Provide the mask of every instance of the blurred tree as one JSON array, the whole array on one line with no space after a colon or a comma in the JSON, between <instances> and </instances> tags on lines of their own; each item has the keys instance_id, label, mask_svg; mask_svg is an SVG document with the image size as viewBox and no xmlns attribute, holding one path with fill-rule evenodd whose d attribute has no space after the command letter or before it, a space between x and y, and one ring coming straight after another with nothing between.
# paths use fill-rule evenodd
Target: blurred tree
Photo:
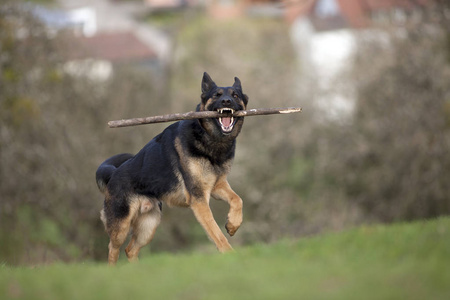
<instances>
[{"instance_id":1,"label":"blurred tree","mask_svg":"<svg viewBox=\"0 0 450 300\"><path fill-rule=\"evenodd\" d=\"M347 202L362 209L367 217L383 221L406 220L431 217L450 213L450 187L448 183L450 176L450 125L449 120L450 91L447 85L450 81L449 38L450 19L448 13L450 9L448 1L443 1L423 12L420 22L416 19L409 19L403 28L384 28L383 39L379 39L380 35L360 38L350 80L356 84L357 102L354 116L351 124L335 127L328 132L323 147L323 154L318 157L322 161L316 175L324 182L333 182L322 190L322 196L342 195Z\"/></svg>"},{"instance_id":2,"label":"blurred tree","mask_svg":"<svg viewBox=\"0 0 450 300\"><path fill-rule=\"evenodd\" d=\"M128 130L112 133L105 124L111 119L140 115L143 111L162 112L163 106L153 86L153 81L147 72L131 69L125 66L116 68L114 78L105 82L93 82L81 77L72 77L63 72L64 55L66 47L71 47L72 39L64 34L49 38L46 28L16 4L2 4L0 8L0 196L0 260L12 263L27 263L87 257L104 257L107 237L99 220L99 211L103 202L95 184L94 175L97 167L104 159L116 153L126 151L138 151L148 138L157 132L158 126L132 130L135 134Z\"/></svg>"}]
</instances>

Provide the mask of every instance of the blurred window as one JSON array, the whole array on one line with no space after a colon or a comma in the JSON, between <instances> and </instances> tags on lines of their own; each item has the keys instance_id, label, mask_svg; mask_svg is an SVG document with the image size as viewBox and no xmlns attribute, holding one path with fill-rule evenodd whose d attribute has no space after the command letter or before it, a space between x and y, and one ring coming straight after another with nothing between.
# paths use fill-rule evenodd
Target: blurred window
<instances>
[{"instance_id":1,"label":"blurred window","mask_svg":"<svg viewBox=\"0 0 450 300\"><path fill-rule=\"evenodd\" d=\"M315 12L317 16L322 18L333 17L339 15L340 12L339 7L335 0L322 0L317 3L315 8Z\"/></svg>"}]
</instances>

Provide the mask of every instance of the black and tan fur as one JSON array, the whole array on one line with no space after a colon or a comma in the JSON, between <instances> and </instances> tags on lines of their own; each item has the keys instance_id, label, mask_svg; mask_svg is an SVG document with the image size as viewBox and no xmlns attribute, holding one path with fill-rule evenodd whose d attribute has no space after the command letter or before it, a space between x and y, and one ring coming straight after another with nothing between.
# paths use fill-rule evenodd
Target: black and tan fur
<instances>
[{"instance_id":1,"label":"black and tan fur","mask_svg":"<svg viewBox=\"0 0 450 300\"><path fill-rule=\"evenodd\" d=\"M229 203L228 221L225 226L229 235L233 236L242 223L242 200L231 188L227 180L235 153L236 139L243 125L243 118L232 118L184 120L171 125L153 139L137 155L121 154L111 157L100 165L96 174L97 183L100 190L105 196L104 207L101 213L101 219L110 238L108 260L109 264L115 264L118 258L121 245L125 242L129 232L132 231L132 237L125 251L129 261L137 260L140 249L151 241L161 220L162 202L172 206L181 206L191 208L196 218L221 253L233 249L215 221L209 206L210 197ZM238 110L246 110L248 97L243 93L240 80L236 78L232 87L218 87L207 73L203 73L201 101L197 107L197 111Z\"/></svg>"}]
</instances>

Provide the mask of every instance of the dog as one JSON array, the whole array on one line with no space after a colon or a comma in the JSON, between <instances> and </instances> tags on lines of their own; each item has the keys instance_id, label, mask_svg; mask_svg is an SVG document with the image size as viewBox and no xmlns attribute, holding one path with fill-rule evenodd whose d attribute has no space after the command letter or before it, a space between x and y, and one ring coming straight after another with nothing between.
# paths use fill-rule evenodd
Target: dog
<instances>
[{"instance_id":1,"label":"dog","mask_svg":"<svg viewBox=\"0 0 450 300\"><path fill-rule=\"evenodd\" d=\"M243 125L244 117L228 117L187 120L175 122L154 138L135 155L129 154L118 154L101 163L96 173L96 179L99 190L104 194L104 205L100 215L110 239L109 246L108 263L114 265L118 260L120 249L131 230L131 239L125 251L129 261L136 261L141 248L150 243L161 220L163 202L170 206L177 206L190 208L210 239L214 242L218 250L223 253L233 249L215 221L209 205L210 197L227 202L230 207L225 228L230 236L234 235L242 223L242 200L231 188L227 180L235 154L236 140ZM236 77L232 87L218 87L205 71L201 85L201 100L195 111L215 111L232 113L247 108L248 98L243 92L240 80Z\"/></svg>"}]
</instances>

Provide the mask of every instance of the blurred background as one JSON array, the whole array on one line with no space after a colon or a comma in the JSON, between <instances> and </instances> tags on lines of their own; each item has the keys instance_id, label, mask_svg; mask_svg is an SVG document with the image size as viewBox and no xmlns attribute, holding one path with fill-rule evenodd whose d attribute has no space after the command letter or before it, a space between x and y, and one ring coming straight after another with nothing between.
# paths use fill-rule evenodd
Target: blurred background
<instances>
[{"instance_id":1,"label":"blurred background","mask_svg":"<svg viewBox=\"0 0 450 300\"><path fill-rule=\"evenodd\" d=\"M1 0L0 5L0 262L14 265L50 263L56 261L106 260L108 238L98 217L103 200L94 180L96 168L106 158L121 152L135 153L168 124L109 129L106 124L111 120L194 110L200 99L200 85L203 72L207 71L219 85L232 85L234 76L240 77L251 108L303 106L302 114L248 118L239 137L236 158L228 181L244 201L244 224L230 242L235 246L271 242L338 230L362 224L405 221L450 214L450 2L445 0L170 0ZM215 251L189 209L163 207L163 220L152 243L143 252ZM212 210L221 229L225 223L228 205L211 199Z\"/></svg>"}]
</instances>

